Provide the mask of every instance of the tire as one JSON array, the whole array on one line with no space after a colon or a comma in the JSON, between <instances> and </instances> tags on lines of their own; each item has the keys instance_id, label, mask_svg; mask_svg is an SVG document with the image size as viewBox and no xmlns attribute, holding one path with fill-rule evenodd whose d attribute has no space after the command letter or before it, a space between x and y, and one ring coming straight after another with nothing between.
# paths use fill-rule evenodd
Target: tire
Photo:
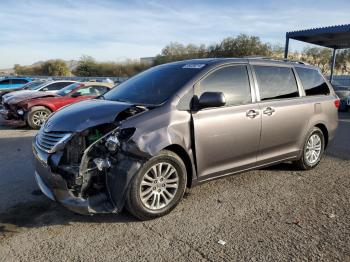
<instances>
[{"instance_id":1,"label":"tire","mask_svg":"<svg viewBox=\"0 0 350 262\"><path fill-rule=\"evenodd\" d=\"M33 129L39 129L44 122L45 122L52 112L48 108L44 107L33 107L29 112L27 116L27 122L29 126ZM41 120L40 117L40 116L42 116Z\"/></svg>"},{"instance_id":2,"label":"tire","mask_svg":"<svg viewBox=\"0 0 350 262\"><path fill-rule=\"evenodd\" d=\"M187 183L187 175L186 168L181 158L176 154L171 151L166 150L162 150L158 155L151 158L132 179L128 188L126 199L126 208L132 215L142 220L147 220L152 219L166 215L178 205L184 195ZM158 171L160 166L161 172ZM157 174L163 174L158 176ZM157 203L159 204L157 208Z\"/></svg>"},{"instance_id":3,"label":"tire","mask_svg":"<svg viewBox=\"0 0 350 262\"><path fill-rule=\"evenodd\" d=\"M325 141L323 132L319 128L315 127L314 126L308 134L304 144L303 149L302 155L300 159L294 162L294 163L299 169L304 170L309 170L317 166L322 158L324 151L325 145ZM313 146L310 147L314 149L318 149L320 150L315 150L314 153L307 153L314 150L309 150L310 146L312 143L312 138L314 138L314 141L319 141L314 137L318 137L320 144L318 143ZM310 156L313 155L313 157ZM317 158L316 156L317 153Z\"/></svg>"}]
</instances>

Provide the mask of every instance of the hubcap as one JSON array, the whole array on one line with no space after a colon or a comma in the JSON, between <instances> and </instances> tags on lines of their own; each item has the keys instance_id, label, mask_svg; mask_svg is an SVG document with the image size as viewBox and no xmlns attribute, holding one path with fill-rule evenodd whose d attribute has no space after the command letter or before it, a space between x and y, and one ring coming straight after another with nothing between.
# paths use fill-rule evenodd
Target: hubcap
<instances>
[{"instance_id":1,"label":"hubcap","mask_svg":"<svg viewBox=\"0 0 350 262\"><path fill-rule=\"evenodd\" d=\"M306 151L305 154L306 158L309 163L309 164L313 164L317 162L320 156L322 148L322 141L319 135L318 134L314 134L312 135L311 135L307 143Z\"/></svg>"},{"instance_id":2,"label":"hubcap","mask_svg":"<svg viewBox=\"0 0 350 262\"><path fill-rule=\"evenodd\" d=\"M168 205L174 198L178 189L179 176L174 166L168 163L163 162L154 165L145 173L142 179L140 189L140 194L142 203L148 208L152 210L158 210Z\"/></svg>"},{"instance_id":3,"label":"hubcap","mask_svg":"<svg viewBox=\"0 0 350 262\"><path fill-rule=\"evenodd\" d=\"M33 123L38 126L40 126L46 121L49 116L49 114L45 111L38 111L33 114Z\"/></svg>"}]
</instances>

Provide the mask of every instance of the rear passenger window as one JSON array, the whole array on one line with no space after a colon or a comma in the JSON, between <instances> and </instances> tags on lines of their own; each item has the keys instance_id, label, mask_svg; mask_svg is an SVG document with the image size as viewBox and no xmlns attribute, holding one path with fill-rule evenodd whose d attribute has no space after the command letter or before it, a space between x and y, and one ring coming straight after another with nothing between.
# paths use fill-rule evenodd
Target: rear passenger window
<instances>
[{"instance_id":1,"label":"rear passenger window","mask_svg":"<svg viewBox=\"0 0 350 262\"><path fill-rule=\"evenodd\" d=\"M321 74L320 74L318 70L313 69L296 67L296 70L298 74L304 88L305 92L307 96L322 95L326 95L330 94L330 92L329 88Z\"/></svg>"},{"instance_id":2,"label":"rear passenger window","mask_svg":"<svg viewBox=\"0 0 350 262\"><path fill-rule=\"evenodd\" d=\"M59 90L72 83L62 82L55 82L57 83L53 83L47 86L46 87L47 90L52 91Z\"/></svg>"},{"instance_id":3,"label":"rear passenger window","mask_svg":"<svg viewBox=\"0 0 350 262\"><path fill-rule=\"evenodd\" d=\"M28 81L29 80L21 79L13 79L12 82L12 84L26 84Z\"/></svg>"},{"instance_id":4,"label":"rear passenger window","mask_svg":"<svg viewBox=\"0 0 350 262\"><path fill-rule=\"evenodd\" d=\"M228 66L217 70L212 73L199 83L197 91L198 97L205 92L222 92L225 97L227 106L234 105L246 104L251 102L251 97L249 79L247 69L247 67L242 65L235 66Z\"/></svg>"},{"instance_id":5,"label":"rear passenger window","mask_svg":"<svg viewBox=\"0 0 350 262\"><path fill-rule=\"evenodd\" d=\"M263 66L254 66L254 68L256 75L259 88L261 101L265 100L278 99L288 98L299 97L299 93L295 77L293 72L291 68L285 67Z\"/></svg>"}]
</instances>

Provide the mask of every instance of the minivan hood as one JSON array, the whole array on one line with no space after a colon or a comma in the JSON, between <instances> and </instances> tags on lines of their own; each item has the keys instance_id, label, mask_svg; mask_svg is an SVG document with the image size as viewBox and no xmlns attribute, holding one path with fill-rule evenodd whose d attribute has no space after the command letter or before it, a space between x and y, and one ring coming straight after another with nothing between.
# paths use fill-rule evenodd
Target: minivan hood
<instances>
[{"instance_id":1,"label":"minivan hood","mask_svg":"<svg viewBox=\"0 0 350 262\"><path fill-rule=\"evenodd\" d=\"M80 132L94 126L114 122L118 114L128 108L132 107L134 105L126 103L103 100L94 99L80 102L67 106L57 111L49 118L44 126L44 132Z\"/></svg>"},{"instance_id":2,"label":"minivan hood","mask_svg":"<svg viewBox=\"0 0 350 262\"><path fill-rule=\"evenodd\" d=\"M23 91L19 91L14 93L14 94L7 96L4 97L4 102L7 103L12 103L10 104L17 103L22 102L22 101L36 98L49 97L55 97L59 96L52 93L36 91L32 91L24 90Z\"/></svg>"}]
</instances>

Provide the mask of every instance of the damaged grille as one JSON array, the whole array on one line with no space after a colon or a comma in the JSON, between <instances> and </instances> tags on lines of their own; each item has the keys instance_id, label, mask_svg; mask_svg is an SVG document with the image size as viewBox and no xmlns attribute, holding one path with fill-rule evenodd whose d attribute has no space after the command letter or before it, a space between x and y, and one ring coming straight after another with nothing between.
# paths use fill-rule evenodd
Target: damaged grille
<instances>
[{"instance_id":1,"label":"damaged grille","mask_svg":"<svg viewBox=\"0 0 350 262\"><path fill-rule=\"evenodd\" d=\"M41 149L49 153L55 152L54 151L55 147L62 141L66 139L69 135L70 137L70 133L60 132L50 132L40 131L37 136L36 141L36 145Z\"/></svg>"}]
</instances>

